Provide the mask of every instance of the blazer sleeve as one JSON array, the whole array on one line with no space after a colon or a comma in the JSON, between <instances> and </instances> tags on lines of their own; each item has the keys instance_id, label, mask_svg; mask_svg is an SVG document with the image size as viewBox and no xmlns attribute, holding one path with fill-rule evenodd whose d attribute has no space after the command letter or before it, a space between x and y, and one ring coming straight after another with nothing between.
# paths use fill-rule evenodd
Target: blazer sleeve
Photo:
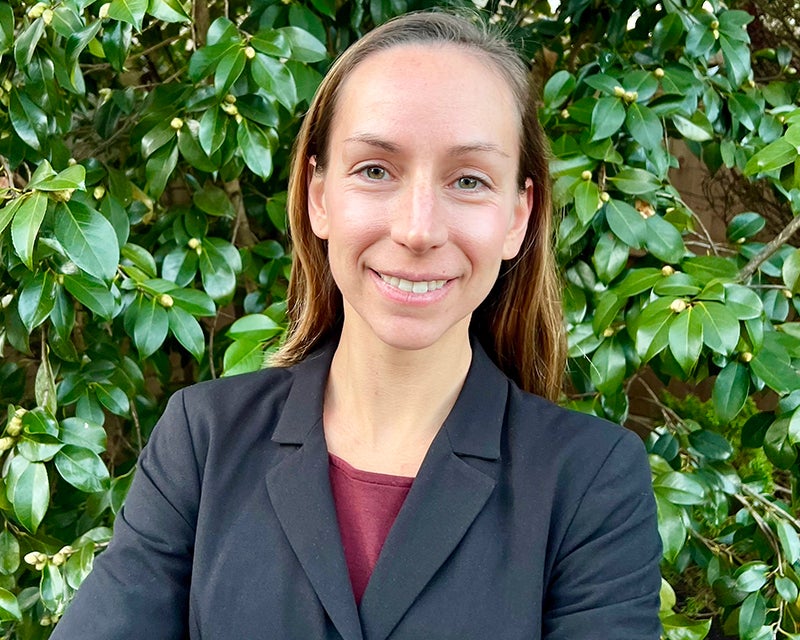
<instances>
[{"instance_id":1,"label":"blazer sleeve","mask_svg":"<svg viewBox=\"0 0 800 640\"><path fill-rule=\"evenodd\" d=\"M173 396L140 457L137 470L126 500L115 521L113 538L108 548L96 558L94 567L53 632L52 640L116 640L146 638L150 640L177 640L188 636L188 599L202 467L198 462L188 425L181 391Z\"/></svg>"},{"instance_id":2,"label":"blazer sleeve","mask_svg":"<svg viewBox=\"0 0 800 640\"><path fill-rule=\"evenodd\" d=\"M543 640L589 640L612 637L616 640L658 640L661 632L659 609L661 543L657 527L657 519L649 466L642 442L633 432L626 432L613 447L588 486L574 511L557 554L549 586L543 624Z\"/></svg>"}]
</instances>

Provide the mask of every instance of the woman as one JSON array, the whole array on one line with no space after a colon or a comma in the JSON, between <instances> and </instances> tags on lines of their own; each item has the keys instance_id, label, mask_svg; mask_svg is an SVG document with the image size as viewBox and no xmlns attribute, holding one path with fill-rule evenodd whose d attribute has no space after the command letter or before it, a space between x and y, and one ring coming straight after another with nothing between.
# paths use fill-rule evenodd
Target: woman
<instances>
[{"instance_id":1,"label":"woman","mask_svg":"<svg viewBox=\"0 0 800 640\"><path fill-rule=\"evenodd\" d=\"M659 543L645 451L635 436L617 426L558 408L545 399L556 397L564 367L557 278L550 249L550 208L545 147L528 94L525 69L507 45L461 18L441 13L407 15L376 29L341 56L322 83L301 130L292 169L289 210L294 249L289 335L272 368L255 374L204 383L175 394L146 449L114 536L55 632L55 638L112 638L461 639L658 639Z\"/></svg>"}]
</instances>

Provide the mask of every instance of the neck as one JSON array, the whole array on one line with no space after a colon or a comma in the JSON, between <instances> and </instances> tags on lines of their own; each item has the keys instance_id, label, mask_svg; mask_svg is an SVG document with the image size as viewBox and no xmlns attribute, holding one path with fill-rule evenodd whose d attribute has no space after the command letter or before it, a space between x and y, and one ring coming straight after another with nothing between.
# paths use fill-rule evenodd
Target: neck
<instances>
[{"instance_id":1,"label":"neck","mask_svg":"<svg viewBox=\"0 0 800 640\"><path fill-rule=\"evenodd\" d=\"M324 416L325 432L329 451L361 469L400 475L415 475L429 446L457 399L471 362L471 350L466 326L425 349L410 351L392 348L376 338L365 341L361 332L356 337L345 324L332 364L326 390Z\"/></svg>"}]
</instances>

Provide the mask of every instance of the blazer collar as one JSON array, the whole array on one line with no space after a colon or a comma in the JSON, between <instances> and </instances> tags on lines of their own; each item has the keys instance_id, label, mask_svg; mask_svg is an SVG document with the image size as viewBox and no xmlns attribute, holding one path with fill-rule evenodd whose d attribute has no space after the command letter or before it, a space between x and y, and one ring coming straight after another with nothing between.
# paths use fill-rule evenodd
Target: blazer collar
<instances>
[{"instance_id":1,"label":"blazer collar","mask_svg":"<svg viewBox=\"0 0 800 640\"><path fill-rule=\"evenodd\" d=\"M331 621L345 640L386 640L416 598L455 549L493 492L499 473L500 446L509 382L474 339L472 364L457 402L431 445L408 496L388 536L363 597L359 616L350 584L329 481L327 449L322 426L322 400L335 344L329 344L293 368L294 380L272 440L295 447L288 448L287 455L267 472L267 487L274 510L298 558Z\"/></svg>"}]
</instances>

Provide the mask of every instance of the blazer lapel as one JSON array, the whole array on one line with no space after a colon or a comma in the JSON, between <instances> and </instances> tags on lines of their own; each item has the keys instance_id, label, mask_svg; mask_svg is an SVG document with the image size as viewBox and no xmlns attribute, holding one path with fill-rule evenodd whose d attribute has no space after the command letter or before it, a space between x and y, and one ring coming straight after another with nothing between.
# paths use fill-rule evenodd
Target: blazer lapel
<instances>
[{"instance_id":1,"label":"blazer lapel","mask_svg":"<svg viewBox=\"0 0 800 640\"><path fill-rule=\"evenodd\" d=\"M362 632L344 555L329 479L328 455L322 425L322 401L334 345L318 354L312 355L293 369L295 379L272 439L285 445L287 455L267 473L266 482L272 505L291 545L329 617L345 640L362 640Z\"/></svg>"},{"instance_id":2,"label":"blazer lapel","mask_svg":"<svg viewBox=\"0 0 800 640\"><path fill-rule=\"evenodd\" d=\"M420 593L457 546L485 504L495 487L499 470L500 442L509 382L494 365L479 345L473 341L473 362L455 407L434 440L404 504L387 538L360 604L362 630L366 640L385 640Z\"/></svg>"}]
</instances>

